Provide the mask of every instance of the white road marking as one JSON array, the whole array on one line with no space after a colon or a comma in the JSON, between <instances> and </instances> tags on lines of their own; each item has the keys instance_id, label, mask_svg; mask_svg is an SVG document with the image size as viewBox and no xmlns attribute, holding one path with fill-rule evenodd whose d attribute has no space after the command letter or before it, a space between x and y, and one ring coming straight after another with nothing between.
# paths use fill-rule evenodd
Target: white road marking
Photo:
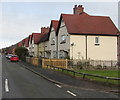
<instances>
[{"instance_id":1,"label":"white road marking","mask_svg":"<svg viewBox=\"0 0 120 100\"><path fill-rule=\"evenodd\" d=\"M77 95L68 90L67 93L71 94L73 96L77 96Z\"/></svg>"},{"instance_id":2,"label":"white road marking","mask_svg":"<svg viewBox=\"0 0 120 100\"><path fill-rule=\"evenodd\" d=\"M57 87L61 88L63 87L57 84L55 84Z\"/></svg>"},{"instance_id":3,"label":"white road marking","mask_svg":"<svg viewBox=\"0 0 120 100\"><path fill-rule=\"evenodd\" d=\"M8 83L8 79L5 79L5 91L8 92L9 92Z\"/></svg>"}]
</instances>

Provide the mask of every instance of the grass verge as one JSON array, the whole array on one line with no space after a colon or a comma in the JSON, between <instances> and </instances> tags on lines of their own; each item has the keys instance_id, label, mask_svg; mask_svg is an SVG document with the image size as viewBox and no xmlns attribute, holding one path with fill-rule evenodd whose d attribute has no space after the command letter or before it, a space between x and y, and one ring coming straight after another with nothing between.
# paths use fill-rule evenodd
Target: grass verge
<instances>
[{"instance_id":1,"label":"grass verge","mask_svg":"<svg viewBox=\"0 0 120 100\"><path fill-rule=\"evenodd\" d=\"M93 74L102 76L111 77L115 77L120 78L119 74L120 72L119 70L75 70L75 71L83 73ZM94 80L95 81L104 83L109 84L120 85L120 80L113 80L100 78L92 76L85 76L86 79ZM59 71L69 75L74 75L74 74L73 72L69 72L65 70L62 71L61 69L57 70L59 69L55 69L55 71ZM75 76L79 77L83 77L83 75L77 74L76 73Z\"/></svg>"}]
</instances>

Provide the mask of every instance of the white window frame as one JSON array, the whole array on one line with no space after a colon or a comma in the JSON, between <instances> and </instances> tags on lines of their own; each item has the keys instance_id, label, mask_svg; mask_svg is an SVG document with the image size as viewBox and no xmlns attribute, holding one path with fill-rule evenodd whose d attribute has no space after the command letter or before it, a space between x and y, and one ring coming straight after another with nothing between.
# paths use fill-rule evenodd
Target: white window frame
<instances>
[{"instance_id":1,"label":"white window frame","mask_svg":"<svg viewBox=\"0 0 120 100\"><path fill-rule=\"evenodd\" d=\"M61 38L61 43L66 43L66 35L62 35Z\"/></svg>"},{"instance_id":2,"label":"white window frame","mask_svg":"<svg viewBox=\"0 0 120 100\"><path fill-rule=\"evenodd\" d=\"M55 39L54 36L51 40L51 45L55 45Z\"/></svg>"},{"instance_id":3,"label":"white window frame","mask_svg":"<svg viewBox=\"0 0 120 100\"><path fill-rule=\"evenodd\" d=\"M94 43L95 41L95 45L100 45L100 38L101 37L97 36L96 35L95 39Z\"/></svg>"}]
</instances>

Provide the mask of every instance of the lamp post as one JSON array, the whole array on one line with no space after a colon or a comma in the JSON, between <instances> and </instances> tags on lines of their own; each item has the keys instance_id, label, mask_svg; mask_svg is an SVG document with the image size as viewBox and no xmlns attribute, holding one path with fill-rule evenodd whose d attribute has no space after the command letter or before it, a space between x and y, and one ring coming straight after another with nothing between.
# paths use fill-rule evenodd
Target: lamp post
<instances>
[{"instance_id":1,"label":"lamp post","mask_svg":"<svg viewBox=\"0 0 120 100\"><path fill-rule=\"evenodd\" d=\"M71 43L72 51L72 61L73 59L73 49L74 43Z\"/></svg>"},{"instance_id":2,"label":"lamp post","mask_svg":"<svg viewBox=\"0 0 120 100\"><path fill-rule=\"evenodd\" d=\"M71 42L72 52L72 68L73 66L73 46L76 44L72 43Z\"/></svg>"}]
</instances>

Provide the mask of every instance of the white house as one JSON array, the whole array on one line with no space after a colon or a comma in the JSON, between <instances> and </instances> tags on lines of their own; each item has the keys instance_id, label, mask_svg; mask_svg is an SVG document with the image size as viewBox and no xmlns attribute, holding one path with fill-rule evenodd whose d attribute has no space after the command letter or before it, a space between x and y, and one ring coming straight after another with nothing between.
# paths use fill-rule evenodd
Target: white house
<instances>
[{"instance_id":1,"label":"white house","mask_svg":"<svg viewBox=\"0 0 120 100\"><path fill-rule=\"evenodd\" d=\"M58 27L57 33L58 39L58 58L65 58L69 56L72 59L83 59L102 60L117 60L118 56L117 57L118 51L118 47L117 43L118 41L119 31L114 24L110 18L111 17L105 16L92 16L84 12L84 9L82 5L78 5L80 6L75 5L74 9L73 7L74 14L61 14L60 21Z\"/></svg>"},{"instance_id":2,"label":"white house","mask_svg":"<svg viewBox=\"0 0 120 100\"><path fill-rule=\"evenodd\" d=\"M57 58L57 45L58 47L57 42L57 34L56 33L59 21L57 20L52 20L51 22L49 34L48 39L49 37L49 44L50 54L50 58Z\"/></svg>"}]
</instances>

